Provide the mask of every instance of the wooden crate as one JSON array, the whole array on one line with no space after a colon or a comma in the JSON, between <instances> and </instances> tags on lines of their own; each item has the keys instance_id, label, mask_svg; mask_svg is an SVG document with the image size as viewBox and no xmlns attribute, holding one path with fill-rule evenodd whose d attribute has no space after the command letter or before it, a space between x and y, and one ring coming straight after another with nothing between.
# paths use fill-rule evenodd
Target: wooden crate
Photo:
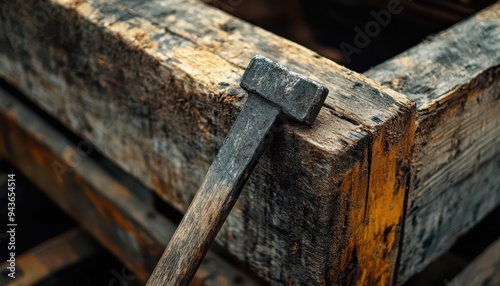
<instances>
[{"instance_id":1,"label":"wooden crate","mask_svg":"<svg viewBox=\"0 0 500 286\"><path fill-rule=\"evenodd\" d=\"M12 162L143 279L147 278L175 225L147 211L153 211L149 189L181 212L186 209L230 127L246 99L246 94L239 86L239 79L252 56L258 52L328 86L330 94L313 127L285 126L264 155L216 240L218 246L271 285L361 285L402 283L451 246L454 240L496 207L500 201L500 112L499 68L500 58L500 4L495 4L461 23L363 74L351 71L305 48L195 0L109 1L17 0L2 4L0 38L0 77L25 94L29 100L80 138L75 141L67 140L50 122L7 92L0 93L0 156ZM112 176L88 155L98 151L144 186L138 189L131 189Z\"/></svg>"}]
</instances>

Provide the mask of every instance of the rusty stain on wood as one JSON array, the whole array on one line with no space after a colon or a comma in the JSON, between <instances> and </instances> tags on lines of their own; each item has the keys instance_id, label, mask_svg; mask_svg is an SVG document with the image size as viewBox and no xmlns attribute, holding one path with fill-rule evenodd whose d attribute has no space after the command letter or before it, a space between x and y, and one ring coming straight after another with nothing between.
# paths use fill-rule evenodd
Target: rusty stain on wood
<instances>
[{"instance_id":1,"label":"rusty stain on wood","mask_svg":"<svg viewBox=\"0 0 500 286\"><path fill-rule=\"evenodd\" d=\"M399 144L412 139L411 124L404 123L414 116L415 106L404 96L365 77L341 67L309 50L232 17L196 1L178 0L173 2L157 1L129 1L125 2L85 1L85 11L72 6L75 1L48 1L42 2L55 12L48 25L58 27L52 31L54 37L46 41L47 34L40 33L31 38L28 45L11 46L5 30L0 31L0 75L25 93L38 105L80 136L91 141L94 147L180 210L185 210L247 96L237 85L246 64L255 53L260 53L326 85L331 92L313 127L284 127L279 140L266 152L239 201L241 208L232 211L216 240L227 251L269 281L308 285L340 284L346 273L365 273L363 277L389 284L391 275L381 273L394 268L397 246L387 247L387 259L377 261L374 265L384 270L371 269L372 246L353 249L348 245L352 235L349 229L356 227L350 207L369 204L366 223L374 226L365 226L366 236L373 235L373 239L397 239L400 230L399 221L403 208L400 196L384 197L376 186L382 178L381 186L386 186L386 177L365 169L379 159L387 176L398 174L399 162L406 162L409 155L401 151L396 159L385 160ZM9 14L1 17L0 22L7 21L15 29L30 19L19 11L33 11L38 6L33 0L8 2ZM387 219L375 216L392 204L394 215ZM138 38L127 36L126 29L147 31ZM236 27L230 33L220 29L220 24L229 21ZM49 92L40 88L42 82L52 83L56 90ZM345 257L356 257L363 263L344 263ZM360 178L347 176L358 166ZM342 187L351 185L363 188L350 192ZM301 245L298 252L291 251L297 243ZM361 278L354 275L354 282Z\"/></svg>"},{"instance_id":2,"label":"rusty stain on wood","mask_svg":"<svg viewBox=\"0 0 500 286\"><path fill-rule=\"evenodd\" d=\"M478 14L423 43L365 73L368 76L406 95L417 102L417 128L412 159L413 176L409 194L398 282L402 283L412 275L423 269L428 263L448 249L459 236L467 231L500 203L499 159L500 155L500 60L500 4L496 3Z\"/></svg>"}]
</instances>

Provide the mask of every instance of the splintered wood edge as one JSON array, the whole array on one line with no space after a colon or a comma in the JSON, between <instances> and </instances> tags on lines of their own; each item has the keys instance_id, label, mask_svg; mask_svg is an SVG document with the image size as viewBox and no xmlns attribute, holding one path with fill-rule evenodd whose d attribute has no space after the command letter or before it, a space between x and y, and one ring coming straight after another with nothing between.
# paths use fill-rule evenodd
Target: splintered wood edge
<instances>
[{"instance_id":1,"label":"splintered wood edge","mask_svg":"<svg viewBox=\"0 0 500 286\"><path fill-rule=\"evenodd\" d=\"M175 231L176 226L160 214L151 206L152 198L146 203L92 159L88 157L78 155L77 147L63 135L33 111L4 90L0 88L0 117L5 124L0 127L0 156L18 168L34 183L67 213L81 223L82 227L90 233L145 283L168 241ZM229 283L236 279L247 285L258 285L256 282L210 251L193 279L193 285L208 286L212 280L216 283ZM84 238L81 230L75 230L62 236L49 241L47 245L61 247L60 241L76 237L77 242ZM83 250L91 250L92 243L86 242L87 248L76 250L76 254L90 254ZM56 271L56 265L52 265L41 273L47 276ZM21 270L24 264L23 256L19 261ZM44 262L31 259L26 263L33 261L40 263ZM36 254L40 248L34 248ZM45 243L41 249L46 248ZM78 162L73 161L78 157Z\"/></svg>"},{"instance_id":2,"label":"splintered wood edge","mask_svg":"<svg viewBox=\"0 0 500 286\"><path fill-rule=\"evenodd\" d=\"M219 102L228 102L240 109L246 98L246 92L239 87L239 81L247 65L255 54L261 54L279 63L296 72L325 85L330 91L323 109L330 109L335 116L371 129L378 129L386 119L397 114L400 106L411 106L412 102L405 96L371 79L343 67L297 44L254 26L196 0L178 0L167 2L160 0L155 0L144 3L140 1L115 1L93 0L86 1L70 0L54 0L53 2L76 12L85 19L119 38L125 43L153 58L168 70L175 70L177 80L193 82L183 84L193 90L195 95L212 98ZM123 15L131 15L132 19L122 21ZM114 11L108 11L109 4L113 6ZM227 25L231 25L231 32L226 31ZM336 132L333 126L330 132ZM164 13L158 13L162 8ZM377 115L382 118L374 119Z\"/></svg>"},{"instance_id":3,"label":"splintered wood edge","mask_svg":"<svg viewBox=\"0 0 500 286\"><path fill-rule=\"evenodd\" d=\"M413 153L412 166L414 172L408 202L398 281L402 283L413 274L422 269L431 260L451 246L456 237L470 228L499 203L498 180L493 178L498 169L499 147L498 126L493 123L499 119L497 115L500 64L500 3L496 3L468 19L435 36L394 58L366 72L365 75L374 79L385 85L405 94L417 102L417 131ZM460 154L458 146L467 151ZM461 216L453 215L458 211Z\"/></svg>"},{"instance_id":4,"label":"splintered wood edge","mask_svg":"<svg viewBox=\"0 0 500 286\"><path fill-rule=\"evenodd\" d=\"M342 172L332 173L335 178L323 178L340 184L341 199L344 204L339 210L345 218L347 230L340 229L343 223L333 218L335 233L346 236L338 239L331 237L329 254L324 257L333 259L331 268L326 265L319 266L313 273L324 268L347 273L330 273L320 279L349 279L355 281L390 283L395 265L407 178L409 174L408 164L409 154L407 147L412 145L415 116L415 104L404 96L361 75L346 69L298 45L236 19L222 12L195 1L135 1L119 2L97 1L48 1L75 13L107 34L103 40L118 40L130 47L130 53L137 52L144 56L155 59L164 74L159 75L173 78L173 83L185 94L189 94L203 102L225 102L237 109L241 108L246 96L239 86L239 80L244 68L254 54L258 53L277 61L295 71L326 85L331 91L314 125L310 128L296 126L285 128L286 136L293 136L302 147L320 152L333 165L342 166ZM331 189L338 187L323 184L314 190L316 196L332 196ZM14 75L5 74L9 81L22 90L27 91ZM176 10L174 14L156 14L160 7L168 10ZM332 210L322 209L318 211L325 215ZM363 269L360 277L355 275L358 269ZM225 31L228 25L235 28ZM353 167L348 162L357 161ZM371 170L371 163L378 167ZM387 193L387 188L395 191Z\"/></svg>"},{"instance_id":5,"label":"splintered wood edge","mask_svg":"<svg viewBox=\"0 0 500 286\"><path fill-rule=\"evenodd\" d=\"M424 115L455 99L459 89L468 84L470 80L479 77L484 71L500 66L500 3L497 2L479 13L436 35L430 37L420 44L383 63L364 73L364 75L377 81L384 85L404 94L417 103L418 114Z\"/></svg>"}]
</instances>

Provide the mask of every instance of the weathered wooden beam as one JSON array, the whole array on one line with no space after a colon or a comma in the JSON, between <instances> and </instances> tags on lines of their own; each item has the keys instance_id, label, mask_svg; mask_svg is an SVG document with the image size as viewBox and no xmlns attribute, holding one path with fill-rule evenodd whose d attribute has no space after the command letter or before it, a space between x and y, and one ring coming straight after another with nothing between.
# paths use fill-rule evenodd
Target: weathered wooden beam
<instances>
[{"instance_id":1,"label":"weathered wooden beam","mask_svg":"<svg viewBox=\"0 0 500 286\"><path fill-rule=\"evenodd\" d=\"M253 268L260 276L275 284L387 284L391 281L399 244L399 233L409 172L409 156L413 140L415 107L407 98L364 77L348 70L306 49L194 0L150 1L19 1L7 2L2 10L0 40L0 75L29 95L32 100L119 165L180 210L185 210L191 200L246 97L246 93L238 87L240 77L252 56L257 53L278 61L293 70L326 84L331 93L313 128L297 126L285 127L260 161L247 186L216 240L230 253ZM36 26L32 15L37 11L47 14L45 26ZM36 32L26 35L28 22L34 24Z\"/></svg>"},{"instance_id":2,"label":"weathered wooden beam","mask_svg":"<svg viewBox=\"0 0 500 286\"><path fill-rule=\"evenodd\" d=\"M10 286L25 286L34 285L50 277L59 271L69 267L99 252L103 249L81 229L72 229L29 250L16 258L15 267L15 278L9 277L0 277L1 285ZM10 266L10 262L7 261L0 264L0 268L4 271Z\"/></svg>"},{"instance_id":3,"label":"weathered wooden beam","mask_svg":"<svg viewBox=\"0 0 500 286\"><path fill-rule=\"evenodd\" d=\"M400 268L400 283L422 269L433 259L447 250L459 236L467 231L500 203L500 112L500 4L497 3L482 12L365 73L369 77L406 95L417 103L417 130L412 162L414 172L408 201Z\"/></svg>"},{"instance_id":4,"label":"weathered wooden beam","mask_svg":"<svg viewBox=\"0 0 500 286\"><path fill-rule=\"evenodd\" d=\"M119 259L145 283L174 231L176 226L158 213L152 205L152 194L136 185L133 192L92 159L82 154L81 145L73 143L32 110L20 102L11 94L0 88L0 152L0 157L5 158L20 170L66 212L74 218L102 244ZM258 285L256 283L214 254L209 252L207 258L201 266L193 281L193 285L231 285L232 281L240 281L246 285Z\"/></svg>"},{"instance_id":5,"label":"weathered wooden beam","mask_svg":"<svg viewBox=\"0 0 500 286\"><path fill-rule=\"evenodd\" d=\"M500 285L500 238L494 242L475 259L459 274L448 284L449 286L458 285Z\"/></svg>"}]
</instances>

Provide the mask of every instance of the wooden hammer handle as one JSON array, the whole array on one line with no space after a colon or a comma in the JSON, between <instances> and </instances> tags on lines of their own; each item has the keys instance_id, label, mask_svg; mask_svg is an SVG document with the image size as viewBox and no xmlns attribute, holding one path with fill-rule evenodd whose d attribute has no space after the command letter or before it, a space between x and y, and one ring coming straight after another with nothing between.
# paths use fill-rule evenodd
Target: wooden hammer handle
<instances>
[{"instance_id":1,"label":"wooden hammer handle","mask_svg":"<svg viewBox=\"0 0 500 286\"><path fill-rule=\"evenodd\" d=\"M246 103L210 168L201 186L148 281L147 286L173 286L188 285L221 227L238 198L241 191L255 165L270 139L269 133L281 109L258 95L250 94Z\"/></svg>"}]
</instances>

